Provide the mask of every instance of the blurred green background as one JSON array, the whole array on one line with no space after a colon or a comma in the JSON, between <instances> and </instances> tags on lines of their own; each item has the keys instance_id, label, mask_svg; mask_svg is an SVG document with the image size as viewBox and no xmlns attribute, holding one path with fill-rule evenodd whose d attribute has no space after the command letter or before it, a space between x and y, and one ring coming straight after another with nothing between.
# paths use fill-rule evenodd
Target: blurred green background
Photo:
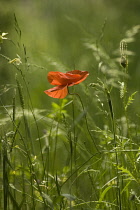
<instances>
[{"instance_id":1,"label":"blurred green background","mask_svg":"<svg viewBox=\"0 0 140 210\"><path fill-rule=\"evenodd\" d=\"M15 116L19 119L18 126L22 120L20 128L21 132L33 154L37 156L38 160L43 163L40 153L43 150L43 154L46 159L46 150L50 147L50 167L54 173L55 166L62 175L63 167L68 166L70 152L68 148L69 144L67 135L71 133L72 137L76 142L78 139L77 153L79 158L76 164L82 164L92 152L93 142L90 135L89 129L94 136L96 144L104 150L108 150L114 146L110 138L111 134L109 128L112 130L108 104L105 91L98 91L88 86L91 83L97 83L99 77L111 92L111 97L113 104L115 120L122 136L131 144L127 136L127 130L126 121L129 120L129 124L132 131L131 137L139 146L139 129L136 129L140 123L140 111L139 107L140 101L140 0L44 0L40 1L36 0L1 0L0 13L0 32L8 33L7 38L0 45L0 108L0 113L2 132L1 136L8 136L8 132L13 130L13 121L9 118L16 106ZM89 71L89 76L84 82L76 86L70 88L70 92L74 91L79 94L83 102L85 109L82 109L81 103L77 97L68 96L63 100L51 98L43 92L52 87L47 80L47 73L50 71L60 71L65 72L75 69ZM129 76L127 83L126 104L130 95L136 91L134 103L128 107L128 119L125 118L123 99L120 97L119 82L125 81L124 70L120 65L120 43L122 39L127 39L128 59L128 72ZM86 180L80 179L81 192L89 198L92 194L87 192L91 186L91 182L87 180L88 184L86 189L83 184ZM8 63L8 59L12 60L17 57L17 53L21 58L22 64L18 66ZM22 105L16 78L21 85L25 102L25 110ZM104 171L104 160L106 167L109 171L109 177L111 177L109 162L104 157L100 159ZM22 144L17 135L11 147L19 144L22 148ZM37 164L37 170L40 177L41 171L41 164ZM107 183L108 179L108 174L105 175L107 179L100 177L102 181ZM98 188L98 176L94 178ZM87 110L87 122L85 120L85 110ZM41 136L42 149L38 140ZM97 161L96 164L100 171L100 165ZM114 157L110 160L111 154L108 160L114 162ZM15 107L13 102L13 96L15 96ZM26 166L27 160L25 156L24 160ZM20 157L18 161L24 162ZM86 122L89 127L87 131ZM46 135L50 142L48 143ZM28 94L27 86L29 90ZM31 97L30 101L29 93Z\"/></svg>"},{"instance_id":2,"label":"blurred green background","mask_svg":"<svg viewBox=\"0 0 140 210\"><path fill-rule=\"evenodd\" d=\"M112 60L116 57L115 53L119 48L120 41L125 37L125 32L136 25L140 24L140 1L138 0L131 1L131 0L80 0L53 0L31 1L27 0L21 1L13 0L9 1L1 0L0 15L0 31L8 33L8 38L12 40L14 44L8 40L5 40L1 46L1 53L11 59L15 58L17 53L22 59L22 63L24 63L23 58L23 43L26 50L26 56L28 60L29 70L25 69L26 78L28 82L33 102L34 107L43 108L49 106L50 102L55 100L45 95L43 91L51 87L48 83L46 79L47 72L52 71L64 71L76 69L89 71L90 75L85 83L96 82L98 74L98 69L99 63L96 59L91 49L87 49L85 43L88 42L99 43ZM134 42L128 43L128 50L133 51L134 55L129 57L129 72L130 78L128 82L129 84L130 93L140 89L139 81L140 77L140 33L136 33ZM0 60L1 65L0 72L0 84L2 85L15 82L15 69L10 65L1 57ZM21 40L15 30L14 13L16 16L21 33ZM138 108L139 101L139 93L136 95L137 107ZM5 99L9 104L9 93L6 94ZM120 56L118 52L117 56ZM118 65L120 69L122 68Z\"/></svg>"}]
</instances>

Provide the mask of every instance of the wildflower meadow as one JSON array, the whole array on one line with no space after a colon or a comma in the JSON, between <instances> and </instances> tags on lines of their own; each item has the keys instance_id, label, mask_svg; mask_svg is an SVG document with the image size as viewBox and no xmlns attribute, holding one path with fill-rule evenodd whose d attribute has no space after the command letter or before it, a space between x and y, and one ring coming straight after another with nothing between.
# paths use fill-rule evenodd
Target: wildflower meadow
<instances>
[{"instance_id":1,"label":"wildflower meadow","mask_svg":"<svg viewBox=\"0 0 140 210\"><path fill-rule=\"evenodd\" d=\"M62 0L32 1L2 1L3 5L0 10L0 101L0 145L1 149L0 164L0 209L7 210L97 210L140 210L140 204L140 83L140 16L139 12L140 6L139 1L135 0L114 1L75 0L67 1Z\"/></svg>"}]
</instances>

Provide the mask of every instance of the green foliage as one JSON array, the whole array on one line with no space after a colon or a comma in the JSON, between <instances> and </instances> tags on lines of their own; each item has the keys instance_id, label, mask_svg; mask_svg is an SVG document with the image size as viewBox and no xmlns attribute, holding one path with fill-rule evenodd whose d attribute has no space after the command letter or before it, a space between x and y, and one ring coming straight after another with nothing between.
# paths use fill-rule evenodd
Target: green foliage
<instances>
[{"instance_id":1,"label":"green foliage","mask_svg":"<svg viewBox=\"0 0 140 210\"><path fill-rule=\"evenodd\" d=\"M65 108L65 107L71 103L70 101L69 103L67 99L63 99L60 103L60 105L54 102L52 102L52 110L50 114L48 114L48 117L53 118L54 118L59 121L59 120L63 118L63 114L65 116L67 116L67 112Z\"/></svg>"},{"instance_id":2,"label":"green foliage","mask_svg":"<svg viewBox=\"0 0 140 210\"><path fill-rule=\"evenodd\" d=\"M24 110L24 105L25 107L24 103L24 100L22 90L21 84L19 82L17 78L16 77L17 88L19 93L20 103L23 110Z\"/></svg>"},{"instance_id":3,"label":"green foliage","mask_svg":"<svg viewBox=\"0 0 140 210\"><path fill-rule=\"evenodd\" d=\"M136 91L130 95L126 104L125 109L126 111L128 107L128 106L133 103L135 94L139 91Z\"/></svg>"}]
</instances>

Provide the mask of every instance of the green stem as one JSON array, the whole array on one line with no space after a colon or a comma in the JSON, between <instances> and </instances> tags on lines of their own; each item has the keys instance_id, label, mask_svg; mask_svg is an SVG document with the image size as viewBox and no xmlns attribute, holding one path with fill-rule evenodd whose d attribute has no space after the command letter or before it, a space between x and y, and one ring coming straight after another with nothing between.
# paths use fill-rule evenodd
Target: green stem
<instances>
[{"instance_id":1,"label":"green stem","mask_svg":"<svg viewBox=\"0 0 140 210\"><path fill-rule=\"evenodd\" d=\"M123 209L121 207L121 197L120 186L119 175L119 171L118 169L119 163L117 151L117 147L116 134L116 127L115 123L114 114L112 102L110 94L110 93L105 87L106 96L107 94L107 99L108 103L111 116L112 126L114 140L115 152L116 165L117 181L117 187L118 191L117 198L117 203L119 207L119 210Z\"/></svg>"},{"instance_id":2,"label":"green stem","mask_svg":"<svg viewBox=\"0 0 140 210\"><path fill-rule=\"evenodd\" d=\"M39 192L41 196L44 203L45 207L47 207L46 201L43 195L42 196L42 191L40 185L39 185L37 177L35 172L34 167L32 163L32 161L29 153L29 149L28 149L24 139L21 133L17 127L17 126L13 120L13 119L9 113L7 109L3 104L1 100L0 100L2 105L7 113L12 122L15 127L15 128L17 131L22 141L25 148L26 153L29 163L29 167L31 174L32 177L36 182L38 189Z\"/></svg>"},{"instance_id":3,"label":"green stem","mask_svg":"<svg viewBox=\"0 0 140 210\"><path fill-rule=\"evenodd\" d=\"M74 93L75 94L68 93L71 95L76 95L80 101L80 102L82 106L83 111L85 114L84 113L85 119L87 130L89 134L96 149L98 153L101 153L96 144L94 140L92 135L88 126L88 123L86 114L87 112L84 107L83 103L80 96L78 95L80 94Z\"/></svg>"}]
</instances>

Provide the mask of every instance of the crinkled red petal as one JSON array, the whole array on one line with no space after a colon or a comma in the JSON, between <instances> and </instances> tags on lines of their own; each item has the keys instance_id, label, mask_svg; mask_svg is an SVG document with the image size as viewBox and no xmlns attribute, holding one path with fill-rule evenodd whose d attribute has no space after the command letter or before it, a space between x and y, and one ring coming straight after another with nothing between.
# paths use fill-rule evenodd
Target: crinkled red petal
<instances>
[{"instance_id":1,"label":"crinkled red petal","mask_svg":"<svg viewBox=\"0 0 140 210\"><path fill-rule=\"evenodd\" d=\"M81 83L81 82L85 80L89 74L87 71L73 70L74 71L70 71L66 73L58 72L49 72L48 75L48 82L49 80L50 84L55 85L61 85L65 86L66 85L70 86Z\"/></svg>"},{"instance_id":2,"label":"crinkled red petal","mask_svg":"<svg viewBox=\"0 0 140 210\"><path fill-rule=\"evenodd\" d=\"M68 93L68 91L67 86L57 86L55 87L44 91L47 95L54 98L58 98L61 99L66 97Z\"/></svg>"}]
</instances>

